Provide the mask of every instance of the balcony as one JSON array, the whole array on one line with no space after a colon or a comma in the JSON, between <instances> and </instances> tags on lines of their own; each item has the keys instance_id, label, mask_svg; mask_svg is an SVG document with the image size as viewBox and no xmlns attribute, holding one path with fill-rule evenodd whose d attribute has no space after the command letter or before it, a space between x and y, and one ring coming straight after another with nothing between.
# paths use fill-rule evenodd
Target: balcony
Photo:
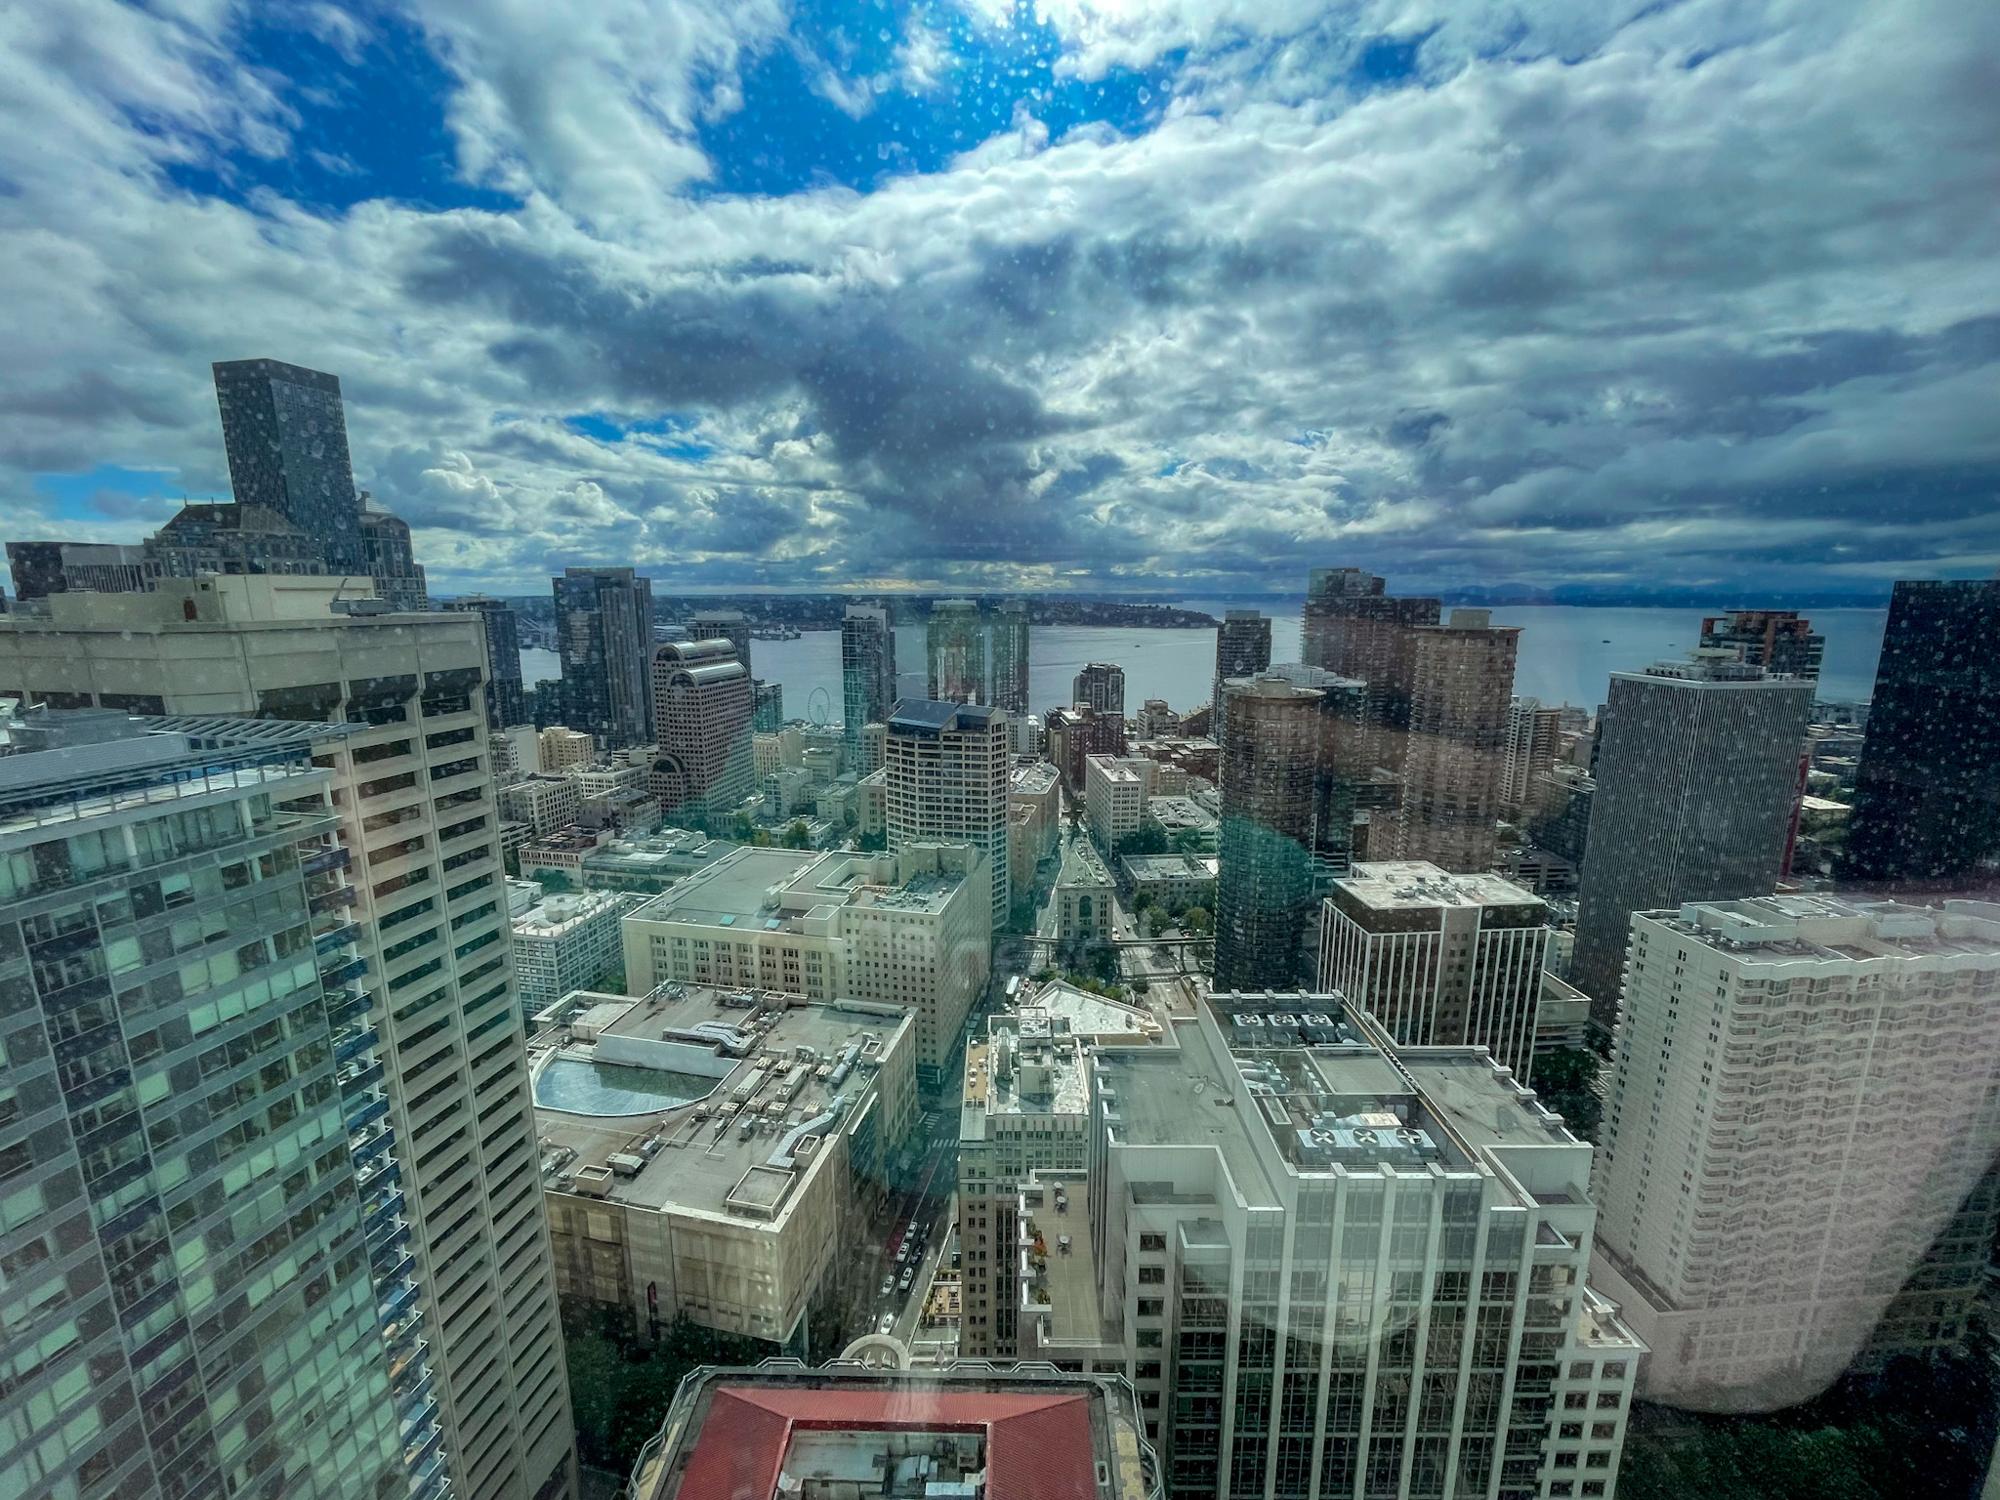
<instances>
[{"instance_id":1,"label":"balcony","mask_svg":"<svg viewBox=\"0 0 2000 1500\"><path fill-rule=\"evenodd\" d=\"M356 1183L365 1194L370 1188L399 1176L398 1166L394 1158L385 1155L377 1158L357 1171Z\"/></svg>"},{"instance_id":2,"label":"balcony","mask_svg":"<svg viewBox=\"0 0 2000 1500\"><path fill-rule=\"evenodd\" d=\"M392 1391L400 1406L407 1406L419 1393L427 1393L433 1377L423 1356L429 1347L427 1341L419 1339L412 1348L392 1359L390 1365Z\"/></svg>"},{"instance_id":3,"label":"balcony","mask_svg":"<svg viewBox=\"0 0 2000 1500\"><path fill-rule=\"evenodd\" d=\"M344 918L321 927L314 935L315 952L321 957L325 957L354 943L360 937L358 924Z\"/></svg>"},{"instance_id":4,"label":"balcony","mask_svg":"<svg viewBox=\"0 0 2000 1500\"><path fill-rule=\"evenodd\" d=\"M350 1112L345 1116L350 1134L364 1132L368 1127L388 1114L389 1104L385 1094L377 1090L365 1094L358 1100L350 1101Z\"/></svg>"},{"instance_id":5,"label":"balcony","mask_svg":"<svg viewBox=\"0 0 2000 1500\"><path fill-rule=\"evenodd\" d=\"M344 1096L373 1090L383 1082L385 1075L383 1064L375 1057L363 1055L341 1068L336 1075L336 1082Z\"/></svg>"},{"instance_id":6,"label":"balcony","mask_svg":"<svg viewBox=\"0 0 2000 1500\"><path fill-rule=\"evenodd\" d=\"M366 1018L370 1004L369 999L365 992L353 987L340 987L324 992L324 999L330 1019L336 1027L360 1022Z\"/></svg>"},{"instance_id":7,"label":"balcony","mask_svg":"<svg viewBox=\"0 0 2000 1500\"><path fill-rule=\"evenodd\" d=\"M310 852L301 859L300 868L304 874L311 875L338 869L345 870L351 867L351 855L344 846L335 845Z\"/></svg>"},{"instance_id":8,"label":"balcony","mask_svg":"<svg viewBox=\"0 0 2000 1500\"><path fill-rule=\"evenodd\" d=\"M380 1277L387 1280L397 1279L411 1275L415 1268L414 1258L408 1249L407 1235L400 1238L389 1236L378 1245L371 1241L371 1252L375 1269Z\"/></svg>"},{"instance_id":9,"label":"balcony","mask_svg":"<svg viewBox=\"0 0 2000 1500\"><path fill-rule=\"evenodd\" d=\"M419 1396L399 1409L401 1437L406 1444L411 1441L434 1419L437 1409L437 1402L433 1389L425 1388Z\"/></svg>"},{"instance_id":10,"label":"balcony","mask_svg":"<svg viewBox=\"0 0 2000 1500\"><path fill-rule=\"evenodd\" d=\"M358 893L352 885L338 884L316 891L308 891L308 909L316 915L323 915L350 907L358 901Z\"/></svg>"},{"instance_id":11,"label":"balcony","mask_svg":"<svg viewBox=\"0 0 2000 1500\"><path fill-rule=\"evenodd\" d=\"M405 1201L402 1191L397 1187L390 1187L380 1192L364 1204L364 1217L367 1228L371 1234L396 1218Z\"/></svg>"},{"instance_id":12,"label":"balcony","mask_svg":"<svg viewBox=\"0 0 2000 1500\"><path fill-rule=\"evenodd\" d=\"M430 1460L439 1453L441 1445L441 1429L434 1423L415 1443L406 1443L404 1453L406 1466L414 1472L421 1473Z\"/></svg>"},{"instance_id":13,"label":"balcony","mask_svg":"<svg viewBox=\"0 0 2000 1500\"><path fill-rule=\"evenodd\" d=\"M385 1125L377 1125L371 1129L350 1133L350 1154L358 1165L381 1157L393 1139L393 1132Z\"/></svg>"},{"instance_id":14,"label":"balcony","mask_svg":"<svg viewBox=\"0 0 2000 1500\"><path fill-rule=\"evenodd\" d=\"M323 987L328 989L340 987L363 976L367 969L366 959L356 957L347 961L322 970L321 977Z\"/></svg>"},{"instance_id":15,"label":"balcony","mask_svg":"<svg viewBox=\"0 0 2000 1500\"><path fill-rule=\"evenodd\" d=\"M414 1474L412 1480L413 1491L419 1492L442 1476L444 1462L441 1452L433 1452L430 1458Z\"/></svg>"},{"instance_id":16,"label":"balcony","mask_svg":"<svg viewBox=\"0 0 2000 1500\"><path fill-rule=\"evenodd\" d=\"M421 1308L412 1310L401 1319L384 1327L384 1342L393 1357L414 1346L424 1320Z\"/></svg>"},{"instance_id":17,"label":"balcony","mask_svg":"<svg viewBox=\"0 0 2000 1500\"><path fill-rule=\"evenodd\" d=\"M344 1064L374 1049L379 1039L372 1023L364 1022L342 1026L335 1031L333 1037L335 1058L337 1063Z\"/></svg>"},{"instance_id":18,"label":"balcony","mask_svg":"<svg viewBox=\"0 0 2000 1500\"><path fill-rule=\"evenodd\" d=\"M405 1279L397 1283L387 1297L382 1300L380 1305L383 1317L393 1319L406 1311L418 1300L418 1289L413 1281Z\"/></svg>"}]
</instances>

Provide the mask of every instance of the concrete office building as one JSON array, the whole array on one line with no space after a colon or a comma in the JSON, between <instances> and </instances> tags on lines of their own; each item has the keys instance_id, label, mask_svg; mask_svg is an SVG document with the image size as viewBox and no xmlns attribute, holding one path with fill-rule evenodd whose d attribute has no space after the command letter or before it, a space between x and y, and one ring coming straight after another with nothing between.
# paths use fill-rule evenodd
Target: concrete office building
<instances>
[{"instance_id":1,"label":"concrete office building","mask_svg":"<svg viewBox=\"0 0 2000 1500\"><path fill-rule=\"evenodd\" d=\"M1145 759L1093 755L1086 757L1084 785L1087 822L1092 835L1107 858L1116 857L1122 844L1140 831L1145 824L1147 804L1155 783L1155 764Z\"/></svg>"},{"instance_id":2,"label":"concrete office building","mask_svg":"<svg viewBox=\"0 0 2000 1500\"><path fill-rule=\"evenodd\" d=\"M1165 699L1154 698L1145 700L1136 718L1137 732L1142 739L1171 736L1178 733L1181 721L1179 714L1173 710Z\"/></svg>"},{"instance_id":3,"label":"concrete office building","mask_svg":"<svg viewBox=\"0 0 2000 1500\"><path fill-rule=\"evenodd\" d=\"M993 616L991 627L991 692L986 700L1016 719L1025 718L1029 712L1030 678L1030 629L1028 608L1024 601L1010 600L1001 604Z\"/></svg>"},{"instance_id":4,"label":"concrete office building","mask_svg":"<svg viewBox=\"0 0 2000 1500\"><path fill-rule=\"evenodd\" d=\"M594 736L556 724L538 731L539 769L548 773L560 773L570 768L589 766L596 758Z\"/></svg>"},{"instance_id":5,"label":"concrete office building","mask_svg":"<svg viewBox=\"0 0 2000 1500\"><path fill-rule=\"evenodd\" d=\"M1010 764L1006 713L1000 709L935 701L903 700L891 711L886 744L888 846L895 851L917 842L968 842L982 854L990 896L991 930L996 933L1006 926L1010 885L1007 851L1007 825Z\"/></svg>"},{"instance_id":6,"label":"concrete office building","mask_svg":"<svg viewBox=\"0 0 2000 1500\"><path fill-rule=\"evenodd\" d=\"M1124 714L1125 675L1122 667L1111 663L1089 662L1075 676L1071 700L1072 704L1087 704L1099 713Z\"/></svg>"},{"instance_id":7,"label":"concrete office building","mask_svg":"<svg viewBox=\"0 0 2000 1500\"><path fill-rule=\"evenodd\" d=\"M653 696L649 670L653 644L651 581L628 568L569 568L562 577L552 579L557 645L561 663L563 710L567 727L594 736L605 751L654 743Z\"/></svg>"},{"instance_id":8,"label":"concrete office building","mask_svg":"<svg viewBox=\"0 0 2000 1500\"><path fill-rule=\"evenodd\" d=\"M1106 863L1086 840L1064 839L1054 890L1057 913L1057 940L1066 947L1111 940L1113 932L1114 885Z\"/></svg>"},{"instance_id":9,"label":"concrete office building","mask_svg":"<svg viewBox=\"0 0 2000 1500\"><path fill-rule=\"evenodd\" d=\"M1492 868L1496 853L1502 772L1506 753L1518 628L1491 626L1489 610L1455 608L1443 625L1415 627L1408 744L1403 766L1403 794L1395 824L1397 857L1406 860L1425 860L1452 871L1479 872Z\"/></svg>"},{"instance_id":10,"label":"concrete office building","mask_svg":"<svg viewBox=\"0 0 2000 1500\"><path fill-rule=\"evenodd\" d=\"M740 610L715 608L695 610L688 628L688 640L692 642L726 638L731 644L746 673L753 677L751 625L746 615Z\"/></svg>"},{"instance_id":11,"label":"concrete office building","mask_svg":"<svg viewBox=\"0 0 2000 1500\"><path fill-rule=\"evenodd\" d=\"M989 972L991 939L982 860L965 844L914 844L888 855L739 848L627 914L622 928L627 987L640 994L666 982L739 987L820 1000L849 998L895 1004L916 1013L916 1064L928 1079L944 1066Z\"/></svg>"},{"instance_id":12,"label":"concrete office building","mask_svg":"<svg viewBox=\"0 0 2000 1500\"><path fill-rule=\"evenodd\" d=\"M1686 662L1661 662L1643 672L1612 674L1607 705L1600 717L1600 751L1580 883L1575 949L1569 979L1594 999L1596 1024L1607 1033L1615 1022L1631 913L1702 901L1768 895L1778 880L1798 782L1801 752L1814 689L1808 681L1770 677L1724 653L1696 653Z\"/></svg>"},{"instance_id":13,"label":"concrete office building","mask_svg":"<svg viewBox=\"0 0 2000 1500\"><path fill-rule=\"evenodd\" d=\"M769 1500L797 1494L804 1500L841 1500L850 1495L992 1496L996 1500L1161 1500L1156 1461L1140 1433L1135 1398L1124 1381L1049 1369L942 1368L905 1371L861 1360L887 1343L872 1339L838 1365L815 1371L788 1360L737 1371L706 1366L683 1383L659 1433L643 1449L625 1493L633 1500Z\"/></svg>"},{"instance_id":14,"label":"concrete office building","mask_svg":"<svg viewBox=\"0 0 2000 1500\"><path fill-rule=\"evenodd\" d=\"M675 985L643 998L576 994L569 1023L541 1031L533 1040L538 1129L545 1142L546 1192L562 1294L626 1314L635 1332L652 1339L678 1316L717 1331L765 1340L808 1358L826 1352L810 1348L806 1314L838 1288L854 1245L874 1232L863 1210L865 1196L908 1135L915 1117L913 1020L897 1008L856 1002L759 1004L740 994Z\"/></svg>"},{"instance_id":15,"label":"concrete office building","mask_svg":"<svg viewBox=\"0 0 2000 1500\"><path fill-rule=\"evenodd\" d=\"M1963 901L1927 908L1818 895L1697 903L1633 916L1625 1009L1613 1055L1594 1193L1602 1209L1593 1280L1616 1293L1655 1351L1642 1384L1661 1401L1698 1408L1767 1410L1817 1395L1862 1350L1866 1359L1954 1346L1980 1300L1997 1207L1988 1167L2000 1145L2000 905Z\"/></svg>"},{"instance_id":16,"label":"concrete office building","mask_svg":"<svg viewBox=\"0 0 2000 1500\"><path fill-rule=\"evenodd\" d=\"M889 610L878 604L847 605L843 611L841 630L843 731L851 767L864 775L875 767L863 764L861 737L865 725L885 723L897 696L894 625Z\"/></svg>"},{"instance_id":17,"label":"concrete office building","mask_svg":"<svg viewBox=\"0 0 2000 1500\"><path fill-rule=\"evenodd\" d=\"M1269 618L1254 610L1228 610L1218 631L1211 701L1211 736L1218 744L1225 743L1227 714L1224 686L1229 679L1256 676L1271 665L1271 623Z\"/></svg>"},{"instance_id":18,"label":"concrete office building","mask_svg":"<svg viewBox=\"0 0 2000 1500\"><path fill-rule=\"evenodd\" d=\"M1772 675L1788 675L1817 681L1822 664L1825 637L1811 629L1810 621L1792 610L1737 610L1721 616L1705 617L1701 623L1700 647L1736 650L1744 662L1762 668Z\"/></svg>"},{"instance_id":19,"label":"concrete office building","mask_svg":"<svg viewBox=\"0 0 2000 1500\"><path fill-rule=\"evenodd\" d=\"M1290 989L1299 984L1303 939L1311 914L1315 796L1322 736L1321 693L1267 675L1226 681L1223 692L1236 723L1223 743L1220 783L1221 802L1214 975L1217 987Z\"/></svg>"},{"instance_id":20,"label":"concrete office building","mask_svg":"<svg viewBox=\"0 0 2000 1500\"><path fill-rule=\"evenodd\" d=\"M1010 1255L994 1297L1013 1292L1018 1356L1119 1372L1132 1381L1173 1493L1271 1497L1385 1495L1608 1496L1614 1492L1641 1343L1585 1281L1596 1212L1588 1191L1591 1149L1475 1048L1401 1048L1336 995L1219 993L1159 1039L1089 1046L1087 1164L1081 1172L1042 1168L1021 1184Z\"/></svg>"},{"instance_id":21,"label":"concrete office building","mask_svg":"<svg viewBox=\"0 0 2000 1500\"><path fill-rule=\"evenodd\" d=\"M927 696L933 701L970 704L987 703L986 688L987 635L979 607L970 600L945 600L935 602L926 630Z\"/></svg>"},{"instance_id":22,"label":"concrete office building","mask_svg":"<svg viewBox=\"0 0 2000 1500\"><path fill-rule=\"evenodd\" d=\"M1544 706L1533 696L1514 696L1509 703L1498 802L1503 814L1517 818L1536 809L1541 780L1554 772L1561 733L1561 710Z\"/></svg>"},{"instance_id":23,"label":"concrete office building","mask_svg":"<svg viewBox=\"0 0 2000 1500\"><path fill-rule=\"evenodd\" d=\"M468 595L446 602L443 609L477 614L482 622L485 635L489 687L486 708L489 728L496 730L528 723L520 657L517 613L503 600L482 595Z\"/></svg>"},{"instance_id":24,"label":"concrete office building","mask_svg":"<svg viewBox=\"0 0 2000 1500\"><path fill-rule=\"evenodd\" d=\"M400 1201L396 1155L347 907L354 900L328 794L330 774L311 762L327 738L296 724L41 713L0 722L0 1172L8 1181L0 1212L0 1350L9 1414L0 1429L0 1470L9 1493L138 1499L208 1493L439 1496L446 1482Z\"/></svg>"},{"instance_id":25,"label":"concrete office building","mask_svg":"<svg viewBox=\"0 0 2000 1500\"><path fill-rule=\"evenodd\" d=\"M657 646L652 656L652 688L658 749L651 766L650 785L666 816L714 820L728 817L752 792L752 688L748 672L728 640L717 638Z\"/></svg>"},{"instance_id":26,"label":"concrete office building","mask_svg":"<svg viewBox=\"0 0 2000 1500\"><path fill-rule=\"evenodd\" d=\"M522 1012L532 1031L535 1018L574 990L598 988L620 972L623 956L620 922L633 899L607 890L594 890L550 896L511 918L516 973Z\"/></svg>"},{"instance_id":27,"label":"concrete office building","mask_svg":"<svg viewBox=\"0 0 2000 1500\"><path fill-rule=\"evenodd\" d=\"M343 846L352 862L370 1027L379 1037L388 1115L402 1149L404 1207L425 1292L422 1301L447 1455L457 1493L520 1500L569 1493L574 1483L572 1429L514 983L482 697L486 653L478 621L449 613L334 615L329 606L344 581L325 577L228 577L164 583L152 594L57 596L49 620L0 617L0 690L34 699L166 714L228 715L330 725L317 757L331 770ZM340 724L367 726L341 737Z\"/></svg>"},{"instance_id":28,"label":"concrete office building","mask_svg":"<svg viewBox=\"0 0 2000 1500\"><path fill-rule=\"evenodd\" d=\"M505 820L528 824L533 837L540 838L557 832L577 822L584 794L574 774L537 773L501 787L497 795L499 814Z\"/></svg>"},{"instance_id":29,"label":"concrete office building","mask_svg":"<svg viewBox=\"0 0 2000 1500\"><path fill-rule=\"evenodd\" d=\"M541 769L539 733L530 724L520 724L489 732L488 743L496 784L503 786L527 776L538 774Z\"/></svg>"},{"instance_id":30,"label":"concrete office building","mask_svg":"<svg viewBox=\"0 0 2000 1500\"><path fill-rule=\"evenodd\" d=\"M33 602L61 592L144 592L163 574L162 564L142 547L95 543L52 541L7 542L6 552L18 602Z\"/></svg>"},{"instance_id":31,"label":"concrete office building","mask_svg":"<svg viewBox=\"0 0 2000 1500\"><path fill-rule=\"evenodd\" d=\"M1126 856L1119 862L1135 899L1145 895L1171 912L1197 906L1212 910L1215 897L1219 861L1214 855L1182 854L1177 853L1153 856Z\"/></svg>"},{"instance_id":32,"label":"concrete office building","mask_svg":"<svg viewBox=\"0 0 2000 1500\"><path fill-rule=\"evenodd\" d=\"M360 493L361 527L365 570L374 585L376 596L394 610L420 612L431 608L424 569L415 561L411 531L407 523L376 505L366 490Z\"/></svg>"},{"instance_id":33,"label":"concrete office building","mask_svg":"<svg viewBox=\"0 0 2000 1500\"><path fill-rule=\"evenodd\" d=\"M1018 1210L1021 1185L1040 1171L1084 1174L1090 1162L1092 1119L1088 1043L1105 1038L1133 1045L1160 1038L1163 1027L1148 1011L1053 982L1025 994L1017 1011L988 1017L984 1030L967 1048L960 1102L957 1213L961 1274L960 1354L969 1358L1013 1358L1019 1351L1020 1287L1014 1264L1019 1254ZM1076 1227L1086 1224L1085 1204L1076 1203Z\"/></svg>"},{"instance_id":34,"label":"concrete office building","mask_svg":"<svg viewBox=\"0 0 2000 1500\"><path fill-rule=\"evenodd\" d=\"M1440 601L1429 597L1392 597L1385 594L1385 580L1355 569L1324 569L1312 571L1302 625L1302 654L1304 662L1368 684L1362 757L1369 765L1400 771L1408 740L1415 667L1415 629L1440 623Z\"/></svg>"},{"instance_id":35,"label":"concrete office building","mask_svg":"<svg viewBox=\"0 0 2000 1500\"><path fill-rule=\"evenodd\" d=\"M1323 904L1318 988L1343 994L1353 1006L1365 1010L1401 1045L1481 1045L1525 1083L1529 1078L1549 929L1546 903L1499 876L1452 874L1424 862L1361 863L1335 884Z\"/></svg>"},{"instance_id":36,"label":"concrete office building","mask_svg":"<svg viewBox=\"0 0 2000 1500\"><path fill-rule=\"evenodd\" d=\"M2000 580L1900 581L1895 585L1873 695L1845 850L1845 872L1850 879L1874 882L1991 880L2000 861Z\"/></svg>"}]
</instances>

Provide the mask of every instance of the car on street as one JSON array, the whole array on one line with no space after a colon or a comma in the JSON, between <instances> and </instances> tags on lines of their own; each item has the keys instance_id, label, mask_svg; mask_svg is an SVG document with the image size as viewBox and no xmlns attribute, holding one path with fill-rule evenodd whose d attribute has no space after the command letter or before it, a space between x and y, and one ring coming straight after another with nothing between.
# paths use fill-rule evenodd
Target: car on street
<instances>
[{"instance_id":1,"label":"car on street","mask_svg":"<svg viewBox=\"0 0 2000 1500\"><path fill-rule=\"evenodd\" d=\"M909 1267L904 1270L899 1280L898 1287L899 1291L908 1292L913 1282L915 1271L915 1267Z\"/></svg>"},{"instance_id":2,"label":"car on street","mask_svg":"<svg viewBox=\"0 0 2000 1500\"><path fill-rule=\"evenodd\" d=\"M881 1318L878 1325L878 1333L889 1334L893 1328L896 1317L891 1313L884 1313Z\"/></svg>"},{"instance_id":3,"label":"car on street","mask_svg":"<svg viewBox=\"0 0 2000 1500\"><path fill-rule=\"evenodd\" d=\"M882 1296L887 1296L892 1294L895 1288L895 1279L894 1274L883 1276L879 1289Z\"/></svg>"}]
</instances>

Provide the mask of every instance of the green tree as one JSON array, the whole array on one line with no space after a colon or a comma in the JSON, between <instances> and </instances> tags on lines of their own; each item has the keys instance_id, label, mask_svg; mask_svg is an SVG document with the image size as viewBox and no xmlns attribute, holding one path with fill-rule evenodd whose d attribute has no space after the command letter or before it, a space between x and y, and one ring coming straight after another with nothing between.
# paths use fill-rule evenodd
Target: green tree
<instances>
[{"instance_id":1,"label":"green tree","mask_svg":"<svg viewBox=\"0 0 2000 1500\"><path fill-rule=\"evenodd\" d=\"M795 820L783 830L782 841L784 847L794 849L806 849L810 843L810 830L805 820L801 818Z\"/></svg>"},{"instance_id":2,"label":"green tree","mask_svg":"<svg viewBox=\"0 0 2000 1500\"><path fill-rule=\"evenodd\" d=\"M1602 1104L1593 1087L1602 1063L1597 1054L1585 1048L1564 1048L1534 1060L1531 1072L1532 1085L1548 1106L1562 1115L1574 1133L1583 1139L1594 1140L1601 1120Z\"/></svg>"},{"instance_id":3,"label":"green tree","mask_svg":"<svg viewBox=\"0 0 2000 1500\"><path fill-rule=\"evenodd\" d=\"M1195 905L1182 914L1181 924L1186 931L1195 936L1210 936L1213 931L1213 919L1209 909Z\"/></svg>"},{"instance_id":4,"label":"green tree","mask_svg":"<svg viewBox=\"0 0 2000 1500\"><path fill-rule=\"evenodd\" d=\"M1156 823L1148 822L1119 841L1117 852L1121 855L1143 856L1164 854L1169 851L1166 833Z\"/></svg>"},{"instance_id":5,"label":"green tree","mask_svg":"<svg viewBox=\"0 0 2000 1500\"><path fill-rule=\"evenodd\" d=\"M1182 828L1174 834L1171 841L1171 852L1187 855L1201 856L1207 853L1205 836L1198 830L1193 828Z\"/></svg>"}]
</instances>

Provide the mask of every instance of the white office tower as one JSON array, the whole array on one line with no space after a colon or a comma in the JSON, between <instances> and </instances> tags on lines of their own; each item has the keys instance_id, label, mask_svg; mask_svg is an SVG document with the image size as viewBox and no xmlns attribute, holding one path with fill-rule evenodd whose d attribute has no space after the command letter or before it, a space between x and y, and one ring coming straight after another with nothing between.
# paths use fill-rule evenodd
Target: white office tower
<instances>
[{"instance_id":1,"label":"white office tower","mask_svg":"<svg viewBox=\"0 0 2000 1500\"><path fill-rule=\"evenodd\" d=\"M1005 928L1009 909L1008 814L1009 770L1008 715L992 706L904 699L891 712L886 746L888 847L893 851L918 842L965 842L977 847L985 859L994 934Z\"/></svg>"},{"instance_id":2,"label":"white office tower","mask_svg":"<svg viewBox=\"0 0 2000 1500\"><path fill-rule=\"evenodd\" d=\"M1603 1208L1593 1280L1617 1297L1655 1352L1646 1370L1646 1391L1664 1402L1708 1409L1762 1410L1792 1404L1821 1390L1866 1346L1870 1358L1931 1351L1958 1341L1978 1293L1994 1225L1993 1184L1981 1180L2000 1143L2000 905L1953 900L1939 909L1790 895L1687 905L1633 916L1624 1015L1617 1035L1594 1190Z\"/></svg>"},{"instance_id":3,"label":"white office tower","mask_svg":"<svg viewBox=\"0 0 2000 1500\"><path fill-rule=\"evenodd\" d=\"M1356 864L1348 877L1334 881L1322 909L1319 984L1369 1013L1402 1045L1462 1044L1483 1046L1524 1081L1529 1077L1550 927L1546 902L1495 874L1454 875L1422 861Z\"/></svg>"},{"instance_id":4,"label":"white office tower","mask_svg":"<svg viewBox=\"0 0 2000 1500\"><path fill-rule=\"evenodd\" d=\"M48 618L0 617L0 684L34 699L155 714L199 714L365 726L319 745L352 874L365 990L403 1170L403 1207L425 1293L421 1303L455 1493L478 1500L535 1500L573 1492L573 1433L523 1043L511 966L505 891L482 696L486 657L480 620L467 614L331 613L355 586L326 576L261 575L168 580L156 593L55 596Z\"/></svg>"},{"instance_id":5,"label":"white office tower","mask_svg":"<svg viewBox=\"0 0 2000 1500\"><path fill-rule=\"evenodd\" d=\"M992 1247L990 1306L1009 1308L1014 1333L994 1324L993 1354L1124 1373L1135 1385L1173 1494L1290 1500L1422 1496L1525 1500L1612 1495L1642 1345L1584 1281L1596 1215L1588 1191L1591 1149L1476 1048L1399 1047L1338 995L1223 993L1187 1017L1162 1011L1136 1024L1084 1012L1044 1036L993 1028L986 1047L969 1054L964 1114L982 1182L961 1171L962 1218L987 1217ZM1041 1165L1064 1153L1077 1115L1088 1118L1084 1167ZM1002 1196L995 1180L1026 1169L1009 1209L980 1210ZM1014 1142L973 1142L1018 1118ZM966 1256L968 1282L987 1265ZM1072 1062L1084 1033L1082 1077Z\"/></svg>"}]
</instances>

